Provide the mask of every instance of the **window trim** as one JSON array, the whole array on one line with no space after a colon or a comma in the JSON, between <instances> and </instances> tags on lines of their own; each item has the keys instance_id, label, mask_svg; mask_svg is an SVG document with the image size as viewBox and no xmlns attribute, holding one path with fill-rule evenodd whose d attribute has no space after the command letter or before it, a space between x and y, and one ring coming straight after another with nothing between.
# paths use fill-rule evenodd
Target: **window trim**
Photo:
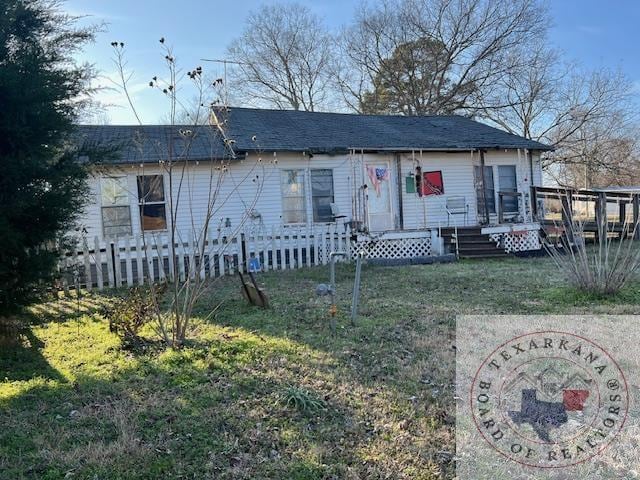
<instances>
[{"instance_id":1,"label":"window trim","mask_svg":"<svg viewBox=\"0 0 640 480\"><path fill-rule=\"evenodd\" d=\"M125 189L126 195L126 203L115 203L111 205L104 205L104 184L107 180L124 179L124 184L128 183L128 175L107 175L99 177L100 218L102 234L102 238L118 238L124 236L129 236L133 235L133 223L131 211L131 204L130 193L128 188ZM122 208L127 207L129 223L128 221L128 233L119 234L115 235L106 233L104 218L104 213L105 209ZM125 224L121 225L117 225L114 227L122 227L127 225Z\"/></svg>"},{"instance_id":2,"label":"window trim","mask_svg":"<svg viewBox=\"0 0 640 480\"><path fill-rule=\"evenodd\" d=\"M169 223L167 219L167 199L165 187L165 179L163 173L158 173L156 174L146 174L136 175L136 182L138 201L138 208L140 231L141 233L150 232L166 232L169 228ZM144 177L160 177L162 180L162 191L163 201L147 201L140 198L140 187L139 180ZM164 206L164 221L165 225L163 228L153 229L144 229L143 212L143 207L148 205L150 206L155 205L160 205Z\"/></svg>"},{"instance_id":3,"label":"window trim","mask_svg":"<svg viewBox=\"0 0 640 480\"><path fill-rule=\"evenodd\" d=\"M298 226L307 225L309 216L308 214L307 193L307 169L301 168L282 168L280 171L280 181L281 213L281 218L283 226ZM296 198L301 197L303 201L303 206L302 211L304 215L304 220L301 222L285 222L285 198ZM302 186L303 191L301 195L284 195L284 176L285 172L292 172L290 171L300 172L303 176L302 181L298 183Z\"/></svg>"},{"instance_id":4,"label":"window trim","mask_svg":"<svg viewBox=\"0 0 640 480\"><path fill-rule=\"evenodd\" d=\"M512 191L510 190L503 190L503 186L501 180L501 169L508 168L512 168L514 174L515 186L513 192L518 193L518 169L516 164L504 164L497 166L498 172L498 188L497 193L504 191ZM502 213L511 214L519 214L519 201L517 197L511 197L515 203L515 210L506 210Z\"/></svg>"},{"instance_id":5,"label":"window trim","mask_svg":"<svg viewBox=\"0 0 640 480\"><path fill-rule=\"evenodd\" d=\"M314 205L313 184L312 175L314 171L327 171L331 172L331 195L321 195L317 197L330 197L331 199L330 205L335 203L335 189L334 168L313 168L309 170L310 197L311 205L311 216L313 224L325 225L330 224L336 223L336 221L333 217L333 211L331 212L332 216L332 220L326 221L320 220L316 220Z\"/></svg>"}]
</instances>

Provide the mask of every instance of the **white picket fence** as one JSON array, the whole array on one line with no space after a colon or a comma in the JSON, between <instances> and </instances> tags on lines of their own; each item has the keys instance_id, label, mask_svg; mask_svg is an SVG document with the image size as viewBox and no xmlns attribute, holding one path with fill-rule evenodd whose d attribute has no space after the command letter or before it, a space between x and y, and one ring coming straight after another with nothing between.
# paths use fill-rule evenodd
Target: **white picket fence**
<instances>
[{"instance_id":1,"label":"white picket fence","mask_svg":"<svg viewBox=\"0 0 640 480\"><path fill-rule=\"evenodd\" d=\"M179 279L183 282L187 275L199 275L203 278L213 278L234 274L238 271L246 272L258 265L261 271L292 269L327 264L332 251L346 252L347 260L352 258L351 232L342 226L329 225L310 228L275 228L268 232L251 232L239 231L226 234L217 231L213 231L203 246L193 233L176 235L175 252L177 261L171 262L171 241L167 233L150 234L106 240L95 237L93 241L83 240L78 251L68 253L62 260L60 265L63 281L63 288L78 287L89 290L149 284L154 282ZM204 261L200 261L199 252L204 252Z\"/></svg>"}]
</instances>

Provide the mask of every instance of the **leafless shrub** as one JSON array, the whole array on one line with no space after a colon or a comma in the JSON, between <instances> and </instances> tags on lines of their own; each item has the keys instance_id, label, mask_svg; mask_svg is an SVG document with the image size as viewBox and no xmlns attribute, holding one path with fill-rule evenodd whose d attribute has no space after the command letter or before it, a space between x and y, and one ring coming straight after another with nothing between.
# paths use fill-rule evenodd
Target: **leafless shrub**
<instances>
[{"instance_id":1,"label":"leafless shrub","mask_svg":"<svg viewBox=\"0 0 640 480\"><path fill-rule=\"evenodd\" d=\"M591 244L587 242L588 234L586 227L590 219L572 217L565 205L562 212L565 220L545 229L546 238L543 243L546 250L560 270L576 288L585 292L598 295L608 295L617 293L633 278L640 265L640 249L635 240L638 225L623 218L614 223L600 222L600 232L595 235L595 242Z\"/></svg>"},{"instance_id":2,"label":"leafless shrub","mask_svg":"<svg viewBox=\"0 0 640 480\"><path fill-rule=\"evenodd\" d=\"M141 147L152 148L158 160L158 168L168 180L166 222L168 237L169 269L173 274L165 295L165 286L153 284L148 292L157 328L165 344L179 349L184 343L191 322L194 306L207 289L206 262L212 253L210 240L215 227L214 220L224 206L232 201L232 195L239 195L238 184L251 181L252 191L250 198L241 198L245 211L234 230L225 234L235 237L251 215L261 194L267 167L275 162L263 162L258 147L252 164L244 170L240 179L230 178L229 165L235 159L234 140L228 137L226 115L229 109L219 100L223 79L206 80L202 67L198 66L185 74L180 70L172 48L161 37L160 42L165 61L165 76L155 75L148 84L167 102L167 142L142 137L137 140ZM118 84L139 124L143 124L129 91L128 85L131 75L127 70L123 42L113 42L114 60L119 76ZM207 183L207 197L195 207L193 185L195 176ZM149 263L150 247L159 240L142 227L142 236L145 261ZM203 143L210 152L207 158L191 158L197 141ZM183 82L196 92L195 102L186 102L178 96L185 86ZM191 250L186 271L182 271L181 250L186 243ZM222 189L227 182L231 182L230 194ZM182 231L177 227L182 224L190 227L188 232ZM139 203L143 208L147 199L142 197ZM222 238L218 227L218 246ZM215 147L223 145L223 154Z\"/></svg>"},{"instance_id":3,"label":"leafless shrub","mask_svg":"<svg viewBox=\"0 0 640 480\"><path fill-rule=\"evenodd\" d=\"M128 347L136 347L141 343L140 330L146 325L153 321L155 309L155 303L147 290L142 287L135 287L128 291L125 297L114 299L106 309L105 316L108 320L110 330L121 337L124 345ZM161 291L157 291L154 293L161 293Z\"/></svg>"}]
</instances>

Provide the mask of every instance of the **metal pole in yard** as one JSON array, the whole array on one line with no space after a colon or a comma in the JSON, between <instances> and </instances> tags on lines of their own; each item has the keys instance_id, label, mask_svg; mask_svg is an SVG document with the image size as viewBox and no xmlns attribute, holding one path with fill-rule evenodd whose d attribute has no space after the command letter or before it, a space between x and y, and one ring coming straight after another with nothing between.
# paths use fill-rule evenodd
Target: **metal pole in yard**
<instances>
[{"instance_id":1,"label":"metal pole in yard","mask_svg":"<svg viewBox=\"0 0 640 480\"><path fill-rule=\"evenodd\" d=\"M337 302L336 298L335 265L335 261L336 257L341 256L345 257L347 255L343 252L337 252L333 251L329 253L330 269L330 286L331 304L330 308L331 324L331 330L335 332L336 326Z\"/></svg>"},{"instance_id":2,"label":"metal pole in yard","mask_svg":"<svg viewBox=\"0 0 640 480\"><path fill-rule=\"evenodd\" d=\"M114 242L112 240L110 243L110 259L109 259L112 265L113 277L113 285L116 287L120 286L116 283L116 259Z\"/></svg>"},{"instance_id":3,"label":"metal pole in yard","mask_svg":"<svg viewBox=\"0 0 640 480\"><path fill-rule=\"evenodd\" d=\"M356 262L356 270L354 286L352 302L351 315L351 324L355 327L358 310L359 300L360 283L361 277L361 268L362 260L364 256L364 252L360 251L357 255Z\"/></svg>"}]
</instances>

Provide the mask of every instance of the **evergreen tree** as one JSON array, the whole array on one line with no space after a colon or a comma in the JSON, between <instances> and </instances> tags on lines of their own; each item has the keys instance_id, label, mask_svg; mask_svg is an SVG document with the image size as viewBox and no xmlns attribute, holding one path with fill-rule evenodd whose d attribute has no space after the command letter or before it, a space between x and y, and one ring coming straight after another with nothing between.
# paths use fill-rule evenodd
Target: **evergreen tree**
<instances>
[{"instance_id":1,"label":"evergreen tree","mask_svg":"<svg viewBox=\"0 0 640 480\"><path fill-rule=\"evenodd\" d=\"M40 286L51 279L57 260L57 252L42 247L52 243L73 226L74 217L80 212L86 190L86 170L78 160L79 154L72 146L73 125L79 114L87 105L93 72L89 65L79 65L72 56L81 46L93 38L94 28L77 28L75 18L62 12L60 2L36 0L3 0L0 4L0 322L10 323L9 317L33 300Z\"/></svg>"},{"instance_id":2,"label":"evergreen tree","mask_svg":"<svg viewBox=\"0 0 640 480\"><path fill-rule=\"evenodd\" d=\"M468 99L474 92L474 83L464 83L453 88L450 78L451 73L442 68L447 64L447 49L441 42L428 38L421 38L414 41L410 41L398 45L389 58L381 61L379 69L373 81L372 89L363 95L359 108L363 113L374 114L402 114L406 115L449 114L455 113L467 106Z\"/></svg>"}]
</instances>

